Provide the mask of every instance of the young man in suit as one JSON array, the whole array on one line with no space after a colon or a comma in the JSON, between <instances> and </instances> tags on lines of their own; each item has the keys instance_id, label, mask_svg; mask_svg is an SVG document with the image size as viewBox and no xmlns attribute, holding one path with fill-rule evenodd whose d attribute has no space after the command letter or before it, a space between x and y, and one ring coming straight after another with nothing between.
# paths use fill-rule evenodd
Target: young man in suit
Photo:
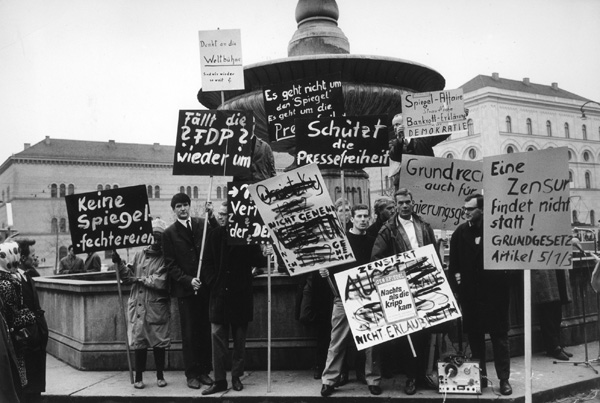
<instances>
[{"instance_id":1,"label":"young man in suit","mask_svg":"<svg viewBox=\"0 0 600 403\"><path fill-rule=\"evenodd\" d=\"M165 262L168 272L171 295L177 298L180 317L183 356L185 372L188 388L199 389L201 384L212 385L213 381L208 374L212 371L211 348L211 336L210 325L208 317L209 293L207 288L203 287L198 277L199 256L204 241L203 237L204 219L189 216L191 199L184 193L179 193L174 195L171 201L171 206L178 219L163 232L163 247ZM212 207L209 203L206 209L211 228L219 226L212 213Z\"/></svg>"}]
</instances>

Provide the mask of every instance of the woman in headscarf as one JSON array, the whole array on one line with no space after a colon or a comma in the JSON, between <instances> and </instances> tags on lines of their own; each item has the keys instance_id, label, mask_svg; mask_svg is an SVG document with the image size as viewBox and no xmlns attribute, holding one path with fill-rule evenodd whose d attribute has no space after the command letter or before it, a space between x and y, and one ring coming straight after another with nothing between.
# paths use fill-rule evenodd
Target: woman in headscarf
<instances>
[{"instance_id":1,"label":"woman in headscarf","mask_svg":"<svg viewBox=\"0 0 600 403\"><path fill-rule=\"evenodd\" d=\"M170 347L170 298L167 287L167 276L162 249L162 234L166 228L166 223L160 219L154 219L152 223L153 231L153 243L148 247L136 253L132 262L126 265L115 250L112 257L113 262L119 265L119 271L125 283L133 283L128 303L128 312L129 320L128 333L130 344L135 352L135 380L134 387L138 389L144 388L143 373L145 371L148 348L153 348L157 377L157 386L162 387L167 385L164 376L166 349Z\"/></svg>"}]
</instances>

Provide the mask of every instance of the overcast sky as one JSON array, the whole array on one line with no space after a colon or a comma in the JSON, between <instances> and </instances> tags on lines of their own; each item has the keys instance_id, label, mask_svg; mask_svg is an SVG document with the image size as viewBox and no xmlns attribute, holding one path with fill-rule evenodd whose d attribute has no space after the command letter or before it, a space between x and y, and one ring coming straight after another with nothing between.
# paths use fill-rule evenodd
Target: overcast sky
<instances>
[{"instance_id":1,"label":"overcast sky","mask_svg":"<svg viewBox=\"0 0 600 403\"><path fill-rule=\"evenodd\" d=\"M286 57L288 42L297 28L294 16L295 0L0 0L0 130L1 136L0 165L12 154L22 151L24 142L34 144L48 136L55 138L173 145L175 141L178 110L202 108L195 97L201 85L198 30L241 29L244 65ZM497 71L501 77L519 80L527 76L534 83L550 85L553 81L567 91L600 102L600 0L438 0L416 1L394 0L339 0L339 25L349 40L352 53L400 58L424 64L445 76L447 89L454 89L479 74L490 75Z\"/></svg>"}]
</instances>

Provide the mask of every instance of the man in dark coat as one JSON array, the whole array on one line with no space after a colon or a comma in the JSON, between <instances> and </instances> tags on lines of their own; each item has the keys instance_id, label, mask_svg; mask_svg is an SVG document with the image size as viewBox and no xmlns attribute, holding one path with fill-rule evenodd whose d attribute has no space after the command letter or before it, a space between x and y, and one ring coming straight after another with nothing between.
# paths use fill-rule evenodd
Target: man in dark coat
<instances>
[{"instance_id":1,"label":"man in dark coat","mask_svg":"<svg viewBox=\"0 0 600 403\"><path fill-rule=\"evenodd\" d=\"M376 218L375 222L367 228L367 234L375 238L383 225L392 217L395 212L395 202L392 198L385 196L375 200L374 207L374 214Z\"/></svg>"},{"instance_id":2,"label":"man in dark coat","mask_svg":"<svg viewBox=\"0 0 600 403\"><path fill-rule=\"evenodd\" d=\"M227 390L226 369L229 341L229 328L231 331L234 347L233 352L231 373L233 390L239 391L243 389L243 385L240 379L244 372L245 343L248 324L253 318L252 266L265 266L266 260L262 253L259 245L228 245L226 220L227 216L227 205L221 205L219 209L219 219L220 227L212 231L207 240L205 258L201 273L202 283L210 289L209 319L211 323L212 345L212 351L215 381L211 387L203 391L202 395L209 395Z\"/></svg>"},{"instance_id":3,"label":"man in dark coat","mask_svg":"<svg viewBox=\"0 0 600 403\"><path fill-rule=\"evenodd\" d=\"M433 230L429 224L421 220L419 216L413 213L413 200L411 192L405 188L401 188L395 193L396 209L397 213L383 225L376 238L371 257L372 261L391 256L431 244L436 245L435 236ZM410 335L416 354L416 358L412 353L406 337L399 339L403 349L406 353L405 363L405 370L407 378L404 391L408 395L414 395L417 390L417 381L423 385L431 385L426 376L430 331L424 329ZM385 350L393 342L388 342L381 347L383 357L390 354Z\"/></svg>"},{"instance_id":4,"label":"man in dark coat","mask_svg":"<svg viewBox=\"0 0 600 403\"><path fill-rule=\"evenodd\" d=\"M473 357L479 360L482 377L482 387L487 387L485 333L489 333L492 343L495 367L500 383L500 394L509 395L513 392L509 382L510 372L510 358L508 334L509 326L509 303L510 299L509 290L510 286L508 272L500 270L484 270L483 243L483 196L474 193L465 199L464 209L466 221L457 227L452 235L450 243L450 260L449 270L458 285L458 295L462 313L464 331L467 333Z\"/></svg>"},{"instance_id":5,"label":"man in dark coat","mask_svg":"<svg viewBox=\"0 0 600 403\"><path fill-rule=\"evenodd\" d=\"M200 218L190 217L190 197L184 193L179 193L174 195L171 201L171 206L177 217L176 221L163 232L163 248L165 263L169 277L170 292L172 296L177 297L180 319L184 365L188 388L199 389L201 384L211 385L213 382L209 375L212 367L211 360L211 347L210 326L208 318L208 310L209 292L206 287L201 287L201 283L197 276L200 252L202 247L204 220ZM212 208L207 205L207 213L212 227L218 226L212 214Z\"/></svg>"}]
</instances>

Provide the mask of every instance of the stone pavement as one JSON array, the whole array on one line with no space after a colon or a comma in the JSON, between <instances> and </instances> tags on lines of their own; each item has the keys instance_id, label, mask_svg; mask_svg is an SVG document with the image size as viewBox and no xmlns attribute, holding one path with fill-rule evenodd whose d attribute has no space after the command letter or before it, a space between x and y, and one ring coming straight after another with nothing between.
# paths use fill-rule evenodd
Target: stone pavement
<instances>
[{"instance_id":1,"label":"stone pavement","mask_svg":"<svg viewBox=\"0 0 600 403\"><path fill-rule=\"evenodd\" d=\"M240 393L232 390L209 396L201 396L201 390L188 389L182 371L165 372L165 378L169 384L163 388L156 387L154 371L145 372L146 389L138 390L131 385L128 371L79 371L49 355L47 363L47 390L42 399L45 403L80 402L144 402L169 403L207 400L229 402L261 402L297 402L308 403L329 400L348 402L367 402L388 401L398 398L406 401L455 402L490 401L525 402L524 365L523 357L513 357L511 364L511 383L514 393L510 396L499 395L493 363L488 362L488 371L492 384L481 395L459 394L441 394L434 390L419 389L415 396L406 396L403 391L404 377L399 375L391 379L383 379L382 385L383 393L378 396L370 395L366 386L355 381L351 371L351 381L346 385L337 389L331 397L325 398L320 396L321 380L313 380L311 371L273 371L271 375L271 390L267 392L267 371L247 371L242 380L245 388ZM570 362L554 364L554 360L541 353L532 356L532 390L533 402L547 402L600 387L600 377L592 369L600 370L600 364L586 365L574 365L573 361L583 361L585 357L584 345L567 347L574 355ZM588 353L590 361L598 357L598 341L588 343Z\"/></svg>"}]
</instances>

